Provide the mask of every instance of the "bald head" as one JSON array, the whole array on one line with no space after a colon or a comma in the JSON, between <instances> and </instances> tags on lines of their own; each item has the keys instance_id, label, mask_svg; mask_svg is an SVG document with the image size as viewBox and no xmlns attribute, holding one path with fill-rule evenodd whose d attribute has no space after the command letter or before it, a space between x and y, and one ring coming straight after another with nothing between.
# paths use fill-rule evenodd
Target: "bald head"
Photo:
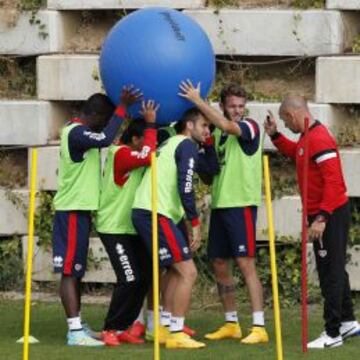
<instances>
[{"instance_id":1,"label":"bald head","mask_svg":"<svg viewBox=\"0 0 360 360\"><path fill-rule=\"evenodd\" d=\"M295 95L287 95L283 100L280 107L279 112L281 114L291 113L295 111L302 110L306 112L308 112L308 107L307 102L304 97Z\"/></svg>"},{"instance_id":2,"label":"bald head","mask_svg":"<svg viewBox=\"0 0 360 360\"><path fill-rule=\"evenodd\" d=\"M284 121L286 127L290 129L293 133L300 133L304 131L304 119L309 118L311 124L313 120L308 107L307 102L304 97L295 95L287 95L283 100L280 106L279 110L279 114L280 118Z\"/></svg>"}]
</instances>

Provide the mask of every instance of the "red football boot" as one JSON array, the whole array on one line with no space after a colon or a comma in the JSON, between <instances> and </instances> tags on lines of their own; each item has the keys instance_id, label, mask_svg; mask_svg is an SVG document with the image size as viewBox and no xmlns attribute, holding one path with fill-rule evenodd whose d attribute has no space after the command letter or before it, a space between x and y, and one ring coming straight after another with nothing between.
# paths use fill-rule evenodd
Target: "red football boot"
<instances>
[{"instance_id":1,"label":"red football boot","mask_svg":"<svg viewBox=\"0 0 360 360\"><path fill-rule=\"evenodd\" d=\"M136 337L132 335L127 331L123 331L125 332L119 333L117 335L117 340L121 343L139 344L143 344L144 342L144 340L140 338Z\"/></svg>"},{"instance_id":2,"label":"red football boot","mask_svg":"<svg viewBox=\"0 0 360 360\"><path fill-rule=\"evenodd\" d=\"M145 325L140 322L138 320L134 322L127 331L129 334L135 337L141 337L145 335L145 331L146 329Z\"/></svg>"},{"instance_id":3,"label":"red football boot","mask_svg":"<svg viewBox=\"0 0 360 360\"><path fill-rule=\"evenodd\" d=\"M101 340L108 346L116 346L120 345L120 343L117 336L116 331L112 330L108 330L110 331L102 331L101 336Z\"/></svg>"}]
</instances>

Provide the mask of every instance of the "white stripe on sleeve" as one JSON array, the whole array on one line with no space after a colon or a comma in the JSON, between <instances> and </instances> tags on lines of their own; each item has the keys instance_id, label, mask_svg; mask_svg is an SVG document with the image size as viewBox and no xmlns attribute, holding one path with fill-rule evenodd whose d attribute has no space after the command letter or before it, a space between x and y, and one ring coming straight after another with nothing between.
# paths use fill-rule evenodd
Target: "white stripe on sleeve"
<instances>
[{"instance_id":1,"label":"white stripe on sleeve","mask_svg":"<svg viewBox=\"0 0 360 360\"><path fill-rule=\"evenodd\" d=\"M327 153L320 156L315 159L315 161L318 165L319 164L325 161L330 159L335 158L337 157L337 153L335 152L329 152L331 153Z\"/></svg>"},{"instance_id":2,"label":"white stripe on sleeve","mask_svg":"<svg viewBox=\"0 0 360 360\"><path fill-rule=\"evenodd\" d=\"M244 123L248 126L251 136L251 140L253 140L254 139L256 134L255 135L255 131L253 125L251 124L252 123L246 120L243 120L243 124Z\"/></svg>"}]
</instances>

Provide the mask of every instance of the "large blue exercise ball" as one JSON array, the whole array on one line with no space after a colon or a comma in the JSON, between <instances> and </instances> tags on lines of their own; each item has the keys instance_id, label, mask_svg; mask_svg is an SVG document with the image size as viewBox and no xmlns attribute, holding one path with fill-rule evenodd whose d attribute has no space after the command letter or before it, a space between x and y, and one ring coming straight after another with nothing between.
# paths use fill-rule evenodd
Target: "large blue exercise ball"
<instances>
[{"instance_id":1,"label":"large blue exercise ball","mask_svg":"<svg viewBox=\"0 0 360 360\"><path fill-rule=\"evenodd\" d=\"M201 96L205 98L210 90L215 77L215 57L210 41L201 27L187 15L172 9L155 7L138 10L123 18L111 29L103 44L100 59L100 75L107 94L114 104L118 104L122 87L131 84L138 88L143 92L145 100L153 99L160 104L157 120L158 124L167 124L180 119L183 113L192 106L190 102L178 96L179 84L182 80L190 79L194 84L201 82ZM139 116L140 104L129 107L129 113L134 117Z\"/></svg>"}]
</instances>

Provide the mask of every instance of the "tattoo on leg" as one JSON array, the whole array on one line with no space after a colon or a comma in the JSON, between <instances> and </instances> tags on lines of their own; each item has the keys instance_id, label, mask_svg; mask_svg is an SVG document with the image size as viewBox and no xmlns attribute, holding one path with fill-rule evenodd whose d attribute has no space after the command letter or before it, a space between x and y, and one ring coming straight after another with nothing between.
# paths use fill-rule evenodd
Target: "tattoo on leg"
<instances>
[{"instance_id":1,"label":"tattoo on leg","mask_svg":"<svg viewBox=\"0 0 360 360\"><path fill-rule=\"evenodd\" d=\"M222 296L226 294L234 293L236 290L236 286L235 284L227 285L222 284L218 282L217 283L218 293L221 297Z\"/></svg>"}]
</instances>

